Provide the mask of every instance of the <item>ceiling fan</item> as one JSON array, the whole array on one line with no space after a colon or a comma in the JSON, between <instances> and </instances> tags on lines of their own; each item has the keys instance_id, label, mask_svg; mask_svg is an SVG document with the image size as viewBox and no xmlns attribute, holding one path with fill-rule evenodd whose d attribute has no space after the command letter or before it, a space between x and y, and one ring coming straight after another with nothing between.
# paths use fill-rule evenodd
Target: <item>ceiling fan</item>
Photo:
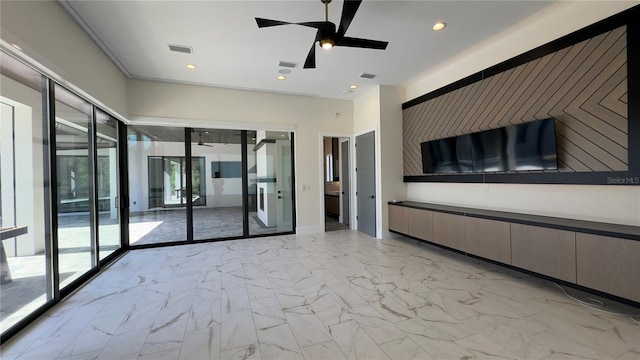
<instances>
[{"instance_id":1,"label":"ceiling fan","mask_svg":"<svg viewBox=\"0 0 640 360\"><path fill-rule=\"evenodd\" d=\"M329 49L335 46L354 47L373 49L385 50L389 42L349 37L345 36L346 32L352 21L362 1L363 0L345 0L343 6L342 13L339 26L336 31L336 25L328 20L328 4L333 0L320 0L325 6L325 21L302 22L296 23L260 18L255 18L259 28L283 25L299 25L317 29L316 36L304 64L304 68L315 68L315 44L317 41L322 48Z\"/></svg>"},{"instance_id":2,"label":"ceiling fan","mask_svg":"<svg viewBox=\"0 0 640 360\"><path fill-rule=\"evenodd\" d=\"M198 141L197 145L200 146L213 147L213 145L205 144L202 139L202 133L198 133L199 138Z\"/></svg>"}]
</instances>

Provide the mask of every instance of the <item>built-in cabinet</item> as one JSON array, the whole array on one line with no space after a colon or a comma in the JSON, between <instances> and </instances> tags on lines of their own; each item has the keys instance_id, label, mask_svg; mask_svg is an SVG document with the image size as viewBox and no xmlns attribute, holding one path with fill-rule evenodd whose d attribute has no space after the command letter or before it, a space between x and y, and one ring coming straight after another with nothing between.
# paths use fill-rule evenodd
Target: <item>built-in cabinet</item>
<instances>
[{"instance_id":1,"label":"built-in cabinet","mask_svg":"<svg viewBox=\"0 0 640 360\"><path fill-rule=\"evenodd\" d=\"M407 208L407 218L408 234L414 237L424 239L433 239L433 214L431 211L411 208Z\"/></svg>"},{"instance_id":2,"label":"built-in cabinet","mask_svg":"<svg viewBox=\"0 0 640 360\"><path fill-rule=\"evenodd\" d=\"M465 234L464 217L462 216L437 212L433 214L433 241L438 244L446 246L451 248L464 250Z\"/></svg>"},{"instance_id":3,"label":"built-in cabinet","mask_svg":"<svg viewBox=\"0 0 640 360\"><path fill-rule=\"evenodd\" d=\"M606 236L588 233L589 229L577 231L556 228L561 219L553 218L545 218L551 225L547 226L543 223L534 225L521 223L526 216L521 214L513 214L514 219L510 219L502 213L505 220L484 218L490 212L479 210L478 214L470 213L464 209L455 214L450 210L454 207L435 206L430 208L422 208L404 203L389 203L389 230L424 240L453 249L555 278L630 300L640 302L640 240ZM635 232L630 236L638 236ZM632 231L639 231L633 227Z\"/></svg>"},{"instance_id":4,"label":"built-in cabinet","mask_svg":"<svg viewBox=\"0 0 640 360\"><path fill-rule=\"evenodd\" d=\"M464 217L465 227L465 235L464 250L465 252L507 264L512 264L510 224L506 222L470 217Z\"/></svg>"},{"instance_id":5,"label":"built-in cabinet","mask_svg":"<svg viewBox=\"0 0 640 360\"><path fill-rule=\"evenodd\" d=\"M328 214L335 215L339 215L340 213L340 201L339 196L333 195L325 195L325 210Z\"/></svg>"},{"instance_id":6,"label":"built-in cabinet","mask_svg":"<svg viewBox=\"0 0 640 360\"><path fill-rule=\"evenodd\" d=\"M596 289L625 298L640 301L640 241L636 241L605 236L581 233L576 233L577 284L587 287Z\"/></svg>"},{"instance_id":7,"label":"built-in cabinet","mask_svg":"<svg viewBox=\"0 0 640 360\"><path fill-rule=\"evenodd\" d=\"M576 283L576 275L575 232L511 223L511 243L512 265L569 282Z\"/></svg>"},{"instance_id":8,"label":"built-in cabinet","mask_svg":"<svg viewBox=\"0 0 640 360\"><path fill-rule=\"evenodd\" d=\"M393 224L394 230L398 231L398 232L410 235L408 229L408 218L407 214L409 210L414 210L406 207L396 206L390 206L388 210L389 210L389 226L391 229L391 224Z\"/></svg>"}]
</instances>

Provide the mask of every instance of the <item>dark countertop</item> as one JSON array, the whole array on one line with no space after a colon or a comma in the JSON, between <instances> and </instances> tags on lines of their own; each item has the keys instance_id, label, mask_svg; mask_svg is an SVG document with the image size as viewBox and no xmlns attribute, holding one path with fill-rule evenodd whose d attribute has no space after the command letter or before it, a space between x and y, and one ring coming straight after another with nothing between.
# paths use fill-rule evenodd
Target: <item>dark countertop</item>
<instances>
[{"instance_id":1,"label":"dark countertop","mask_svg":"<svg viewBox=\"0 0 640 360\"><path fill-rule=\"evenodd\" d=\"M419 209L429 210L460 215L495 220L552 228L563 230L572 231L636 240L640 240L640 227L636 226L606 223L554 217L526 214L452 206L409 201L400 201L396 202L389 202L390 205L395 205Z\"/></svg>"},{"instance_id":2,"label":"dark countertop","mask_svg":"<svg viewBox=\"0 0 640 360\"><path fill-rule=\"evenodd\" d=\"M339 193L337 192L325 192L325 196L328 196L339 197Z\"/></svg>"},{"instance_id":3,"label":"dark countertop","mask_svg":"<svg viewBox=\"0 0 640 360\"><path fill-rule=\"evenodd\" d=\"M28 230L28 226L19 226L15 227L12 227L0 228L0 240L8 239L11 238L22 235L27 234Z\"/></svg>"}]
</instances>

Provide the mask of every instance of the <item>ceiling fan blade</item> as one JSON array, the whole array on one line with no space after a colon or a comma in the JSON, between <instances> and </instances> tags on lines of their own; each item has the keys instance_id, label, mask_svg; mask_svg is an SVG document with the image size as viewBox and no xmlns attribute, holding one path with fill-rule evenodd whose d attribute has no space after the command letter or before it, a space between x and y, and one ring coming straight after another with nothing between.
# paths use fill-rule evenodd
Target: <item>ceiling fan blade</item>
<instances>
[{"instance_id":1,"label":"ceiling fan blade","mask_svg":"<svg viewBox=\"0 0 640 360\"><path fill-rule=\"evenodd\" d=\"M295 23L293 24L314 28L324 31L334 31L331 29L335 29L331 26L333 26L330 22L322 21L316 21L314 22L305 22Z\"/></svg>"},{"instance_id":2,"label":"ceiling fan blade","mask_svg":"<svg viewBox=\"0 0 640 360\"><path fill-rule=\"evenodd\" d=\"M337 39L342 38L345 34L357 11L362 1L363 0L344 0L341 18L339 27L337 33Z\"/></svg>"},{"instance_id":3,"label":"ceiling fan blade","mask_svg":"<svg viewBox=\"0 0 640 360\"><path fill-rule=\"evenodd\" d=\"M255 17L255 19L259 28L275 26L284 25L295 24L293 23L275 20L260 18Z\"/></svg>"},{"instance_id":4,"label":"ceiling fan blade","mask_svg":"<svg viewBox=\"0 0 640 360\"><path fill-rule=\"evenodd\" d=\"M316 42L315 39L305 61L303 68L307 69L308 68L315 68L315 52Z\"/></svg>"},{"instance_id":5,"label":"ceiling fan blade","mask_svg":"<svg viewBox=\"0 0 640 360\"><path fill-rule=\"evenodd\" d=\"M373 40L347 37L343 37L336 45L337 46L353 47L373 49L385 50L389 42L383 41Z\"/></svg>"},{"instance_id":6,"label":"ceiling fan blade","mask_svg":"<svg viewBox=\"0 0 640 360\"><path fill-rule=\"evenodd\" d=\"M329 26L330 29L330 24L324 21L308 22L304 22L294 23L276 20L267 19L261 18L255 18L258 26L260 28L276 26L287 25L297 25L319 29L325 29Z\"/></svg>"}]
</instances>

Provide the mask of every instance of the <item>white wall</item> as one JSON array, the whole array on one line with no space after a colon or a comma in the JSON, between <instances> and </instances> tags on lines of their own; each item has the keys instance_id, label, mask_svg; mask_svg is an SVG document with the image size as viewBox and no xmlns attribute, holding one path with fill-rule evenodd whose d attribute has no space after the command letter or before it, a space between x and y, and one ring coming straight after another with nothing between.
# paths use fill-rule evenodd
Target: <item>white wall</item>
<instances>
[{"instance_id":1,"label":"white wall","mask_svg":"<svg viewBox=\"0 0 640 360\"><path fill-rule=\"evenodd\" d=\"M380 93L380 163L381 199L380 197L382 212L382 229L384 237L389 236L388 227L388 206L385 204L394 199L404 199L406 196L406 187L403 181L403 164L401 160L403 155L402 137L402 103L405 96L405 89L403 88L388 86L380 86Z\"/></svg>"},{"instance_id":2,"label":"white wall","mask_svg":"<svg viewBox=\"0 0 640 360\"><path fill-rule=\"evenodd\" d=\"M612 186L608 185L594 186L569 185L515 184L490 184L486 193L483 184L439 183L408 183L407 188L407 199L419 201L517 212L632 225L640 226L640 186ZM561 2L551 6L543 12L464 52L454 59L407 84L406 90L407 100L415 98L560 37L638 4L638 1L602 1L588 2Z\"/></svg>"},{"instance_id":3,"label":"white wall","mask_svg":"<svg viewBox=\"0 0 640 360\"><path fill-rule=\"evenodd\" d=\"M95 43L70 16L57 1L0 1L0 25L2 29L1 36L5 46L13 42L23 48L21 53L9 45L6 50L35 61L43 70L50 71L55 79L75 90L82 90L81 93L122 120L126 115L127 96L126 95L127 79Z\"/></svg>"},{"instance_id":4,"label":"white wall","mask_svg":"<svg viewBox=\"0 0 640 360\"><path fill-rule=\"evenodd\" d=\"M297 229L297 233L315 233L325 231L322 227L323 221L322 207L318 200L322 198L322 187L317 185L322 177L322 164L317 152L321 146L319 134L331 132L353 134L353 107L351 101L256 92L189 85L131 80L129 90L129 105L128 112L133 123L166 123L216 128L283 130L294 130L295 136Z\"/></svg>"}]
</instances>

